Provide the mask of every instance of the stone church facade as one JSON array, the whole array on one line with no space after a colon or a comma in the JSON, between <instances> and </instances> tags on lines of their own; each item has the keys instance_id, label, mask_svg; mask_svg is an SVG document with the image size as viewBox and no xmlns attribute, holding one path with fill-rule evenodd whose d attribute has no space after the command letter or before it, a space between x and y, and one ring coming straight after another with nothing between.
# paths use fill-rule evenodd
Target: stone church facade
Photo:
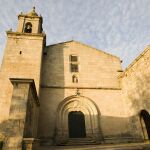
<instances>
[{"instance_id":1,"label":"stone church facade","mask_svg":"<svg viewBox=\"0 0 150 150\"><path fill-rule=\"evenodd\" d=\"M36 13L35 8L27 14L20 13L18 17L18 24L17 31L7 31L7 41L1 68L0 74L0 138L3 149L15 150L26 149L36 149L37 144L46 145L63 145L88 144L121 143L146 141L150 139L150 68L150 45L145 49L141 55L137 58L123 71L121 67L121 60L115 56L96 49L76 41L69 41L52 45L46 46L46 35L43 31L42 26L43 18Z\"/></svg>"}]
</instances>

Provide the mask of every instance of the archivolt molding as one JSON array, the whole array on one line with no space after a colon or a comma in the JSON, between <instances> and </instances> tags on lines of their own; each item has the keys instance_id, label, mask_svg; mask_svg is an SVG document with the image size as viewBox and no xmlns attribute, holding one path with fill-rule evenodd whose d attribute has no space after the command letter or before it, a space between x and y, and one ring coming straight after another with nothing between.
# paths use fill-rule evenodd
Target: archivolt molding
<instances>
[{"instance_id":1,"label":"archivolt molding","mask_svg":"<svg viewBox=\"0 0 150 150\"><path fill-rule=\"evenodd\" d=\"M85 118L86 132L87 137L98 138L100 138L100 118L100 113L97 106L96 105L92 100L86 97L77 95L76 95L65 98L59 105L57 111L57 135L56 133L57 137L56 138L60 140L63 139L67 139L69 138L68 121L68 116L70 112L75 111L80 111L84 114Z\"/></svg>"}]
</instances>

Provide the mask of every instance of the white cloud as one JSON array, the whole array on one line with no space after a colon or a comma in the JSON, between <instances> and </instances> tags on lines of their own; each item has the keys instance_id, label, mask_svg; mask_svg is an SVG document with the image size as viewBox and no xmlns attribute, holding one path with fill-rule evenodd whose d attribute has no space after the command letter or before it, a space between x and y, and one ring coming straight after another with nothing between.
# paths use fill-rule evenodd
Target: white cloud
<instances>
[{"instance_id":1,"label":"white cloud","mask_svg":"<svg viewBox=\"0 0 150 150\"><path fill-rule=\"evenodd\" d=\"M150 23L150 18L149 20L150 12L149 0L140 1L142 0L127 0L123 1L119 0L110 0L50 0L39 1L35 1L35 2L38 13L43 15L44 20L43 25L44 29L47 34L47 43L50 44L64 41L74 39L83 42L99 49L103 49L107 52L112 53L116 55L121 57L124 61L123 66L126 67L150 42L150 29L149 31ZM27 0L22 1L16 0L7 0L3 1L1 0L0 3L1 7L0 14L0 50L4 49L5 41L5 30L11 28L15 29L17 24L17 17L18 13L22 11L25 12L29 11L34 3L34 0L31 1Z\"/></svg>"}]
</instances>

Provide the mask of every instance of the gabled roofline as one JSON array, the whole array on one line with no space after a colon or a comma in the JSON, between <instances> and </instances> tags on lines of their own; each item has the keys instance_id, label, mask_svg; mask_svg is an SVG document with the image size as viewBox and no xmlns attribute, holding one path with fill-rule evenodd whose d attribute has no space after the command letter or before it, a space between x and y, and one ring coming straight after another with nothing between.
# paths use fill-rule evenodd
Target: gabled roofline
<instances>
[{"instance_id":1,"label":"gabled roofline","mask_svg":"<svg viewBox=\"0 0 150 150\"><path fill-rule=\"evenodd\" d=\"M49 45L45 46L47 47L54 46L60 44L62 44L72 42L76 42L74 40L71 40L67 41L56 43Z\"/></svg>"},{"instance_id":2,"label":"gabled roofline","mask_svg":"<svg viewBox=\"0 0 150 150\"><path fill-rule=\"evenodd\" d=\"M127 71L131 68L133 68L131 67L135 65L133 64L136 64L145 54L149 49L150 51L150 45L148 45L141 54L140 54L131 62L132 63L128 65L130 66L127 66L123 73L119 76L122 77L123 77Z\"/></svg>"},{"instance_id":3,"label":"gabled roofline","mask_svg":"<svg viewBox=\"0 0 150 150\"><path fill-rule=\"evenodd\" d=\"M90 48L94 49L98 51L111 56L116 58L120 60L120 58L119 57L109 53L105 52L104 51L93 47L85 44L78 41L72 40L68 41L66 41L58 43L52 44L45 47L55 46L55 45L68 43L75 42L82 45L87 47Z\"/></svg>"}]
</instances>

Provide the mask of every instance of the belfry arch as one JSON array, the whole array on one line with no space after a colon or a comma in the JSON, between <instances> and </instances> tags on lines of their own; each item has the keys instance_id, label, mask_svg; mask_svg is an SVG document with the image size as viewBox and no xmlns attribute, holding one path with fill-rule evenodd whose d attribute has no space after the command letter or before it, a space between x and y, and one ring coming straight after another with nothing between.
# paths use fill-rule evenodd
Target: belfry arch
<instances>
[{"instance_id":1,"label":"belfry arch","mask_svg":"<svg viewBox=\"0 0 150 150\"><path fill-rule=\"evenodd\" d=\"M60 144L63 143L67 143L70 137L68 136L70 135L69 130L69 122L68 117L69 119L69 114L73 112L79 112L84 115L85 123L85 138L90 138L95 140L96 141L102 141L102 135L100 125L100 113L97 106L96 105L92 100L86 97L76 95L78 96L71 96L64 99L59 105L57 111L56 131L56 143Z\"/></svg>"}]
</instances>

